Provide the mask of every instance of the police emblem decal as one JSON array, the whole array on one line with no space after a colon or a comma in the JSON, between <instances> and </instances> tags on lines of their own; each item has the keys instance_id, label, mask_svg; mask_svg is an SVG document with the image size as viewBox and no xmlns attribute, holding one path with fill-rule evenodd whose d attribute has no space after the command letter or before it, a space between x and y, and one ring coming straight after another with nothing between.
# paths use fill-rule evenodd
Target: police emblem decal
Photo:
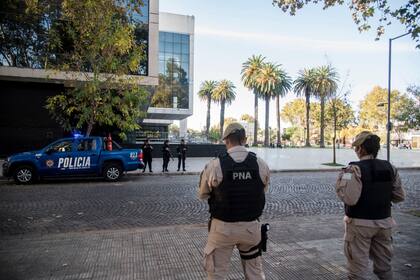
<instances>
[{"instance_id":1,"label":"police emblem decal","mask_svg":"<svg viewBox=\"0 0 420 280\"><path fill-rule=\"evenodd\" d=\"M53 168L54 162L53 160L52 160L47 160L46 162L46 166L51 168L52 166Z\"/></svg>"}]
</instances>

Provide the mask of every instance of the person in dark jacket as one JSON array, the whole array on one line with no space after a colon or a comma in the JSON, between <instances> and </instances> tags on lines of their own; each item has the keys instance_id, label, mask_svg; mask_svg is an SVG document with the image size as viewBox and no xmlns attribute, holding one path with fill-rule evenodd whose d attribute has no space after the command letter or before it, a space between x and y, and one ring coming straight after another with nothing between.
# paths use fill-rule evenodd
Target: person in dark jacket
<instances>
[{"instance_id":1,"label":"person in dark jacket","mask_svg":"<svg viewBox=\"0 0 420 280\"><path fill-rule=\"evenodd\" d=\"M169 146L169 140L165 140L162 148L163 164L162 168L162 172L168 172L168 166L170 158L172 158L172 155Z\"/></svg>"},{"instance_id":2,"label":"person in dark jacket","mask_svg":"<svg viewBox=\"0 0 420 280\"><path fill-rule=\"evenodd\" d=\"M186 153L188 149L188 148L185 143L184 139L182 139L180 144L177 148L178 160L178 167L177 171L180 171L181 163L182 161L182 165L183 171L186 171L185 167Z\"/></svg>"},{"instance_id":3,"label":"person in dark jacket","mask_svg":"<svg viewBox=\"0 0 420 280\"><path fill-rule=\"evenodd\" d=\"M144 165L143 174L145 171L148 164L149 167L149 172L153 172L152 169L152 156L153 146L149 144L149 139L146 139L142 148L143 152L143 157Z\"/></svg>"}]
</instances>

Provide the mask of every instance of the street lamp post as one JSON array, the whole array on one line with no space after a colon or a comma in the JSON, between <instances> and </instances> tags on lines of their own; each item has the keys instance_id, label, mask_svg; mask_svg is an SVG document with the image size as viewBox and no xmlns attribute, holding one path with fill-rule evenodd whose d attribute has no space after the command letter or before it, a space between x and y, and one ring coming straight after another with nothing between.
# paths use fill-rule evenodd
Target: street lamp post
<instances>
[{"instance_id":1,"label":"street lamp post","mask_svg":"<svg viewBox=\"0 0 420 280\"><path fill-rule=\"evenodd\" d=\"M390 133L392 128L392 124L390 120L391 110L391 57L392 41L400 38L410 34L412 32L408 32L406 33L401 35L393 38L389 38L389 53L388 74L388 99L387 124L386 129L387 127L387 159L389 162L390 158Z\"/></svg>"}]
</instances>

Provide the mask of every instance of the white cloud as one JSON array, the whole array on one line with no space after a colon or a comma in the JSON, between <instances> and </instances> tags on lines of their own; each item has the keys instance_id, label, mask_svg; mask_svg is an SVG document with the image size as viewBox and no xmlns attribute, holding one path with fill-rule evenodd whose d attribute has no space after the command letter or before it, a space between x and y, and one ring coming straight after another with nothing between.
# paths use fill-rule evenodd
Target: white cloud
<instances>
[{"instance_id":1,"label":"white cloud","mask_svg":"<svg viewBox=\"0 0 420 280\"><path fill-rule=\"evenodd\" d=\"M304 37L299 37L287 36L271 33L264 33L246 32L223 29L224 30L204 27L197 27L195 31L195 35L200 35L227 38L225 39L240 40L255 43L267 44L267 43L279 45L295 49L331 51L360 52L388 52L388 46L387 41L383 40L378 42L373 41L369 42L334 40L322 40ZM414 44L408 44L400 41L398 44L393 45L393 51L404 52L416 52Z\"/></svg>"}]
</instances>

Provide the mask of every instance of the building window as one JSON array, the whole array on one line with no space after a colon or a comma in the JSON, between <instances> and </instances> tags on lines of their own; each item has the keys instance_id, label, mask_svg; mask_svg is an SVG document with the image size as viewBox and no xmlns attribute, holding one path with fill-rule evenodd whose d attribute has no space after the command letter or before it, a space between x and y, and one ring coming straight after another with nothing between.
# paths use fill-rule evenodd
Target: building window
<instances>
[{"instance_id":1,"label":"building window","mask_svg":"<svg viewBox=\"0 0 420 280\"><path fill-rule=\"evenodd\" d=\"M189 83L190 81L189 74L190 38L188 34L184 34L167 32L159 32L159 85L152 99L151 106L161 108L176 108L189 109Z\"/></svg>"}]
</instances>

